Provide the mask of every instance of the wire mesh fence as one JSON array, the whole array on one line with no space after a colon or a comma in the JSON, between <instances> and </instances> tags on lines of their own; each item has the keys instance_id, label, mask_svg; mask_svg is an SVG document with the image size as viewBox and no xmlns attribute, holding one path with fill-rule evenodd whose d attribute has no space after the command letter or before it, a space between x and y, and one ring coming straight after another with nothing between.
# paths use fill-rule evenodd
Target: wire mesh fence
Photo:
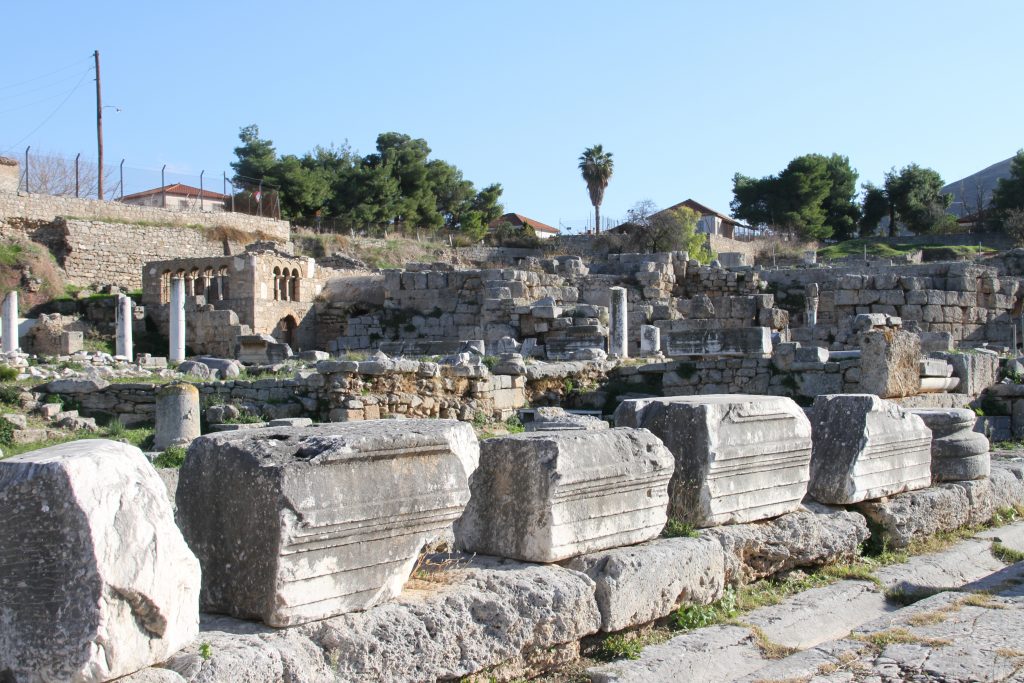
<instances>
[{"instance_id":1,"label":"wire mesh fence","mask_svg":"<svg viewBox=\"0 0 1024 683\"><path fill-rule=\"evenodd\" d=\"M81 154L73 157L33 150L29 146L19 158L20 170L19 190L30 193L120 202L145 206L159 207L182 212L234 212L280 218L280 202L278 189L264 181L232 175L227 173L183 172L164 166L160 168L136 166L121 161L116 164L105 164L102 173L102 198L100 194L100 173L97 163Z\"/></svg>"}]
</instances>

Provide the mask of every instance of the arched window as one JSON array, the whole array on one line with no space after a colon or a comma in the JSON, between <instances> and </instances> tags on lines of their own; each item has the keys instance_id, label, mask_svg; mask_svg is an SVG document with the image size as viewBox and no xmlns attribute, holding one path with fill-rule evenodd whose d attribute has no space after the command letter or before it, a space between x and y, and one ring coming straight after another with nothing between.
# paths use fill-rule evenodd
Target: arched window
<instances>
[{"instance_id":1,"label":"arched window","mask_svg":"<svg viewBox=\"0 0 1024 683\"><path fill-rule=\"evenodd\" d=\"M291 300L296 301L300 301L300 294L299 285L300 281L298 269L293 269L291 275Z\"/></svg>"},{"instance_id":2,"label":"arched window","mask_svg":"<svg viewBox=\"0 0 1024 683\"><path fill-rule=\"evenodd\" d=\"M274 300L281 300L281 277L280 268L275 267L273 271L273 296Z\"/></svg>"},{"instance_id":3,"label":"arched window","mask_svg":"<svg viewBox=\"0 0 1024 683\"><path fill-rule=\"evenodd\" d=\"M199 276L198 268L193 268L188 274L186 278L185 289L186 296L195 296L199 294L196 286Z\"/></svg>"}]
</instances>

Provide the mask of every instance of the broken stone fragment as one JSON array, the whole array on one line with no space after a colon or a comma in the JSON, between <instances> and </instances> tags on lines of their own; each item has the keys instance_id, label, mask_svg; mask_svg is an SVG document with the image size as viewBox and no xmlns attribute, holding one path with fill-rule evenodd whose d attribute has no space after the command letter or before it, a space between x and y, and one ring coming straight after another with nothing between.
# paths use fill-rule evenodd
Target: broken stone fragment
<instances>
[{"instance_id":1,"label":"broken stone fragment","mask_svg":"<svg viewBox=\"0 0 1024 683\"><path fill-rule=\"evenodd\" d=\"M675 458L676 465L670 488L669 517L701 527L747 522L774 517L798 509L807 489L811 451L811 426L802 409L790 398L737 394L624 400L615 413L616 426L645 427L662 439Z\"/></svg>"},{"instance_id":2,"label":"broken stone fragment","mask_svg":"<svg viewBox=\"0 0 1024 683\"><path fill-rule=\"evenodd\" d=\"M106 440L82 440L47 448L0 462L0 600L0 679L7 681L108 681L165 660L198 635L200 567L175 525L164 484L138 448Z\"/></svg>"},{"instance_id":3,"label":"broken stone fragment","mask_svg":"<svg viewBox=\"0 0 1024 683\"><path fill-rule=\"evenodd\" d=\"M931 482L931 432L921 419L898 405L869 394L819 395L812 406L813 446L809 494L819 502L838 505L852 504L929 486Z\"/></svg>"},{"instance_id":4,"label":"broken stone fragment","mask_svg":"<svg viewBox=\"0 0 1024 683\"><path fill-rule=\"evenodd\" d=\"M478 461L478 444L471 425L451 420L378 420L300 428L286 427L210 434L193 442L181 471L176 500L183 534L203 565L203 609L263 621L272 626L288 626L371 607L397 595L410 575L420 550L458 518L470 496L468 480Z\"/></svg>"},{"instance_id":5,"label":"broken stone fragment","mask_svg":"<svg viewBox=\"0 0 1024 683\"><path fill-rule=\"evenodd\" d=\"M666 524L667 486L673 470L673 458L660 440L646 430L614 429L601 431L563 431L539 432L485 440L481 444L480 466L471 481L472 497L463 516L455 525L456 545L467 551L534 562L556 562L589 552L638 543L656 537Z\"/></svg>"}]
</instances>

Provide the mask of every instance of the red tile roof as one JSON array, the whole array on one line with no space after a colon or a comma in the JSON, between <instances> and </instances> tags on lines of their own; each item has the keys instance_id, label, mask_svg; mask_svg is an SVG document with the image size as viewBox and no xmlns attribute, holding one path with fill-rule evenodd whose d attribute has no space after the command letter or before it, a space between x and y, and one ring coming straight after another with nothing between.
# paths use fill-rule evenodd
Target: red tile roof
<instances>
[{"instance_id":1,"label":"red tile roof","mask_svg":"<svg viewBox=\"0 0 1024 683\"><path fill-rule=\"evenodd\" d=\"M121 198L122 200L136 199L165 193L169 196L193 198L199 198L201 192L204 199L219 200L229 200L230 196L206 189L201 190L195 187L180 183L173 184L127 195Z\"/></svg>"},{"instance_id":2,"label":"red tile roof","mask_svg":"<svg viewBox=\"0 0 1024 683\"><path fill-rule=\"evenodd\" d=\"M555 234L559 234L559 230L551 226L534 219L529 218L517 213L508 213L503 215L491 223L491 227L502 222L508 222L518 226L528 225L537 232L541 232Z\"/></svg>"}]
</instances>

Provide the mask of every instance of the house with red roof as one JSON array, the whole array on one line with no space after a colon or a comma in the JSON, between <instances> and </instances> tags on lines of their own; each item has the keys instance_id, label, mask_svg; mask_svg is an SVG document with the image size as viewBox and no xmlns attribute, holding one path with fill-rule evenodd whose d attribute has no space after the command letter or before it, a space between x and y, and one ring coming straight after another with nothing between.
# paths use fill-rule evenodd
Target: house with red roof
<instances>
[{"instance_id":1,"label":"house with red roof","mask_svg":"<svg viewBox=\"0 0 1024 683\"><path fill-rule=\"evenodd\" d=\"M119 200L123 203L142 206L166 208L172 210L190 212L215 212L226 211L230 200L230 196L206 189L202 189L180 183L176 183L161 187L126 195Z\"/></svg>"},{"instance_id":2,"label":"house with red roof","mask_svg":"<svg viewBox=\"0 0 1024 683\"><path fill-rule=\"evenodd\" d=\"M523 228L527 226L533 229L535 234L538 239L547 239L558 235L560 231L556 228L531 218L529 218L517 213L507 213L491 222L489 227L493 228L503 223L508 223L516 227Z\"/></svg>"}]
</instances>

